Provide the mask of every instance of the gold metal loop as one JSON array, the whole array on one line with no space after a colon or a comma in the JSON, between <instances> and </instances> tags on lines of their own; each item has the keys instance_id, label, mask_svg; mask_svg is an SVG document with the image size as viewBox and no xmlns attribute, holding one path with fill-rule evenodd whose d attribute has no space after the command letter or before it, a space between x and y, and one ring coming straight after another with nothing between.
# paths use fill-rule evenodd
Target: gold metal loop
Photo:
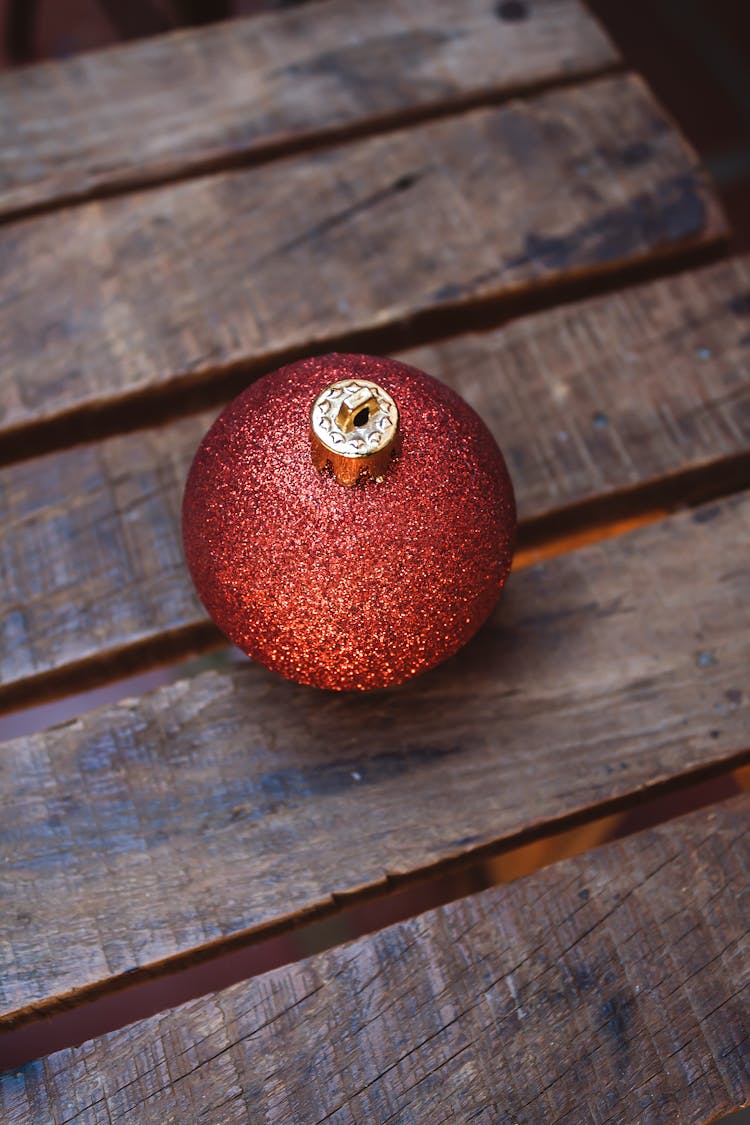
<instances>
[{"instance_id":1,"label":"gold metal loop","mask_svg":"<svg viewBox=\"0 0 750 1125\"><path fill-rule=\"evenodd\" d=\"M393 398L377 384L368 380L348 378L331 384L316 397L311 409L310 417L312 461L319 471L330 465L337 482L348 487L354 486L363 473L378 481L382 479L395 452L399 425L399 412Z\"/></svg>"}]
</instances>

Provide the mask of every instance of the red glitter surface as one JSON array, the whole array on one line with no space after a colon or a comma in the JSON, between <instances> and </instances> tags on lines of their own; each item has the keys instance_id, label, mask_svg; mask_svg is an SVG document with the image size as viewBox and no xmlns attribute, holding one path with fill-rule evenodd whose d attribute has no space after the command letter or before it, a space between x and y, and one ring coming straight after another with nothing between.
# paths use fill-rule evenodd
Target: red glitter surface
<instances>
[{"instance_id":1,"label":"red glitter surface","mask_svg":"<svg viewBox=\"0 0 750 1125\"><path fill-rule=\"evenodd\" d=\"M189 474L183 504L183 537L188 564L203 605L225 634L254 659L295 681L327 689L365 690L393 685L432 667L456 652L477 630L495 605L511 564L516 524L513 490L502 455L489 431L473 409L449 388L419 370L389 359L335 354L296 362L258 380L227 407L201 442ZM392 395L400 411L401 452L380 483L366 478L348 489L312 466L308 416L313 399L330 383L346 377L372 379Z\"/></svg>"}]
</instances>

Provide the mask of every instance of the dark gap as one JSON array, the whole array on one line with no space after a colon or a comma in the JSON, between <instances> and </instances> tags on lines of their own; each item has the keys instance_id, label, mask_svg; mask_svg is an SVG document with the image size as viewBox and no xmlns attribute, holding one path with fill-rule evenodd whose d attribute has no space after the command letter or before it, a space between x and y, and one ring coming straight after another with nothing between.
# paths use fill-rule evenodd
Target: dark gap
<instances>
[{"instance_id":1,"label":"dark gap","mask_svg":"<svg viewBox=\"0 0 750 1125\"><path fill-rule=\"evenodd\" d=\"M624 72L624 65L616 60L610 64L590 68L573 74L553 76L517 86L508 91L486 90L458 96L450 100L430 105L405 108L375 116L366 121L357 121L292 138L268 139L252 148L205 157L179 156L180 166L172 171L161 170L157 173L141 173L136 169L119 174L117 182L97 184L87 189L61 194L0 213L0 226L95 201L101 201L144 190L155 190L204 176L243 170L282 159L346 145L387 133L399 133L418 125L483 108L497 107L516 99L533 97L551 90L583 85L609 75ZM396 190L405 190L412 185L406 174L396 184Z\"/></svg>"},{"instance_id":2,"label":"dark gap","mask_svg":"<svg viewBox=\"0 0 750 1125\"><path fill-rule=\"evenodd\" d=\"M525 0L501 0L496 9L496 13L499 19L505 22L518 22L528 18L529 12Z\"/></svg>"},{"instance_id":3,"label":"dark gap","mask_svg":"<svg viewBox=\"0 0 750 1125\"><path fill-rule=\"evenodd\" d=\"M360 427L366 425L369 419L369 407L364 407L356 414L353 420L354 427Z\"/></svg>"},{"instance_id":4,"label":"dark gap","mask_svg":"<svg viewBox=\"0 0 750 1125\"><path fill-rule=\"evenodd\" d=\"M750 488L750 449L706 465L675 472L671 475L608 494L595 496L576 504L518 523L518 551L547 545L576 533L601 529L628 518L666 510L671 513L725 497Z\"/></svg>"},{"instance_id":5,"label":"dark gap","mask_svg":"<svg viewBox=\"0 0 750 1125\"><path fill-rule=\"evenodd\" d=\"M74 691L79 692L95 689L116 679L131 677L166 665L178 663L227 646L228 642L211 620L204 620L187 626L152 636L110 651L101 650L84 659L21 680L0 685L0 714L53 701Z\"/></svg>"},{"instance_id":6,"label":"dark gap","mask_svg":"<svg viewBox=\"0 0 750 1125\"><path fill-rule=\"evenodd\" d=\"M125 699L136 698L165 686L210 670L226 671L248 662L249 658L225 641L220 648L202 651L199 655L191 655L152 667L141 667L133 674L109 679L101 685L73 684L71 692L47 698L41 694L24 708L0 711L0 760L3 752L2 743L15 738L26 738L37 733L66 726L84 717L90 711L104 707L110 707Z\"/></svg>"},{"instance_id":7,"label":"dark gap","mask_svg":"<svg viewBox=\"0 0 750 1125\"><path fill-rule=\"evenodd\" d=\"M394 180L393 189L398 192L402 192L407 190L413 186L417 182L418 176L413 173L407 173Z\"/></svg>"},{"instance_id":8,"label":"dark gap","mask_svg":"<svg viewBox=\"0 0 750 1125\"><path fill-rule=\"evenodd\" d=\"M641 791L521 832L502 842L485 845L425 870L405 876L386 876L386 883L331 898L323 905L259 930L240 933L170 959L19 1012L14 1025L0 1034L0 1068L7 1070L106 1033L185 1002L325 950L492 886L520 877L608 841L621 838L730 797L750 787L750 749L707 767L652 785Z\"/></svg>"},{"instance_id":9,"label":"dark gap","mask_svg":"<svg viewBox=\"0 0 750 1125\"><path fill-rule=\"evenodd\" d=\"M82 443L143 429L147 419L148 428L211 408L218 409L259 376L298 359L334 352L359 352L376 355L389 355L472 331L489 331L521 316L613 292L716 261L726 253L726 239L718 234L712 242L662 248L641 261L609 263L576 273L538 281L520 293L503 293L477 299L466 298L429 308L388 325L364 328L305 342L219 368L177 375L160 384L101 403L86 403L47 418L18 426L0 433L0 467Z\"/></svg>"}]
</instances>

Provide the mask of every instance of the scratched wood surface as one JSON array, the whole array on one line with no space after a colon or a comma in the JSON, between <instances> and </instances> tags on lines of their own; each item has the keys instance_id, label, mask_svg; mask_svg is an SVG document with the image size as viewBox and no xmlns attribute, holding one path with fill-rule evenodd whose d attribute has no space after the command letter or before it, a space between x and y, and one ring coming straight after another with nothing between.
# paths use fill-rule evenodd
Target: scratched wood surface
<instances>
[{"instance_id":1,"label":"scratched wood surface","mask_svg":"<svg viewBox=\"0 0 750 1125\"><path fill-rule=\"evenodd\" d=\"M622 75L608 40L575 0L319 2L307 7L30 70L0 79L0 463L0 706L125 672L214 641L182 569L177 513L185 467L209 416L199 413L282 359L338 346L383 351L435 339L405 356L449 380L483 412L509 454L527 540L748 487L750 262L739 262L520 320L490 334L466 330L719 253L727 232L714 193L687 145L638 77ZM0 1040L52 1013L244 945L347 902L747 761L750 701L750 491L518 571L490 624L458 659L387 696L330 697L280 681L255 665L207 673L0 747ZM470 1108L489 1120L705 1120L747 1096L739 970L747 808L737 804L474 900L0 1078L0 1117L4 1120L286 1120L437 1120Z\"/></svg>"},{"instance_id":2,"label":"scratched wood surface","mask_svg":"<svg viewBox=\"0 0 750 1125\"><path fill-rule=\"evenodd\" d=\"M325 953L205 997L28 1066L0 1083L0 1104L7 1125L39 1121L111 1125L112 1121L245 1123L400 1122L404 1125L460 1121L530 1125L537 1122L666 1124L706 1122L750 1101L750 891L750 795L743 796L551 867L514 883L484 891Z\"/></svg>"},{"instance_id":3,"label":"scratched wood surface","mask_svg":"<svg viewBox=\"0 0 750 1125\"><path fill-rule=\"evenodd\" d=\"M491 427L507 457L518 500L522 540L550 522L557 532L583 518L612 520L619 510L636 511L736 482L750 484L750 261L741 259L525 318L490 333L465 335L405 353L400 357L447 380L474 406ZM213 415L209 413L8 466L0 474L0 705L16 706L49 692L104 678L210 644L217 635L207 621L184 565L180 533L181 495L190 460Z\"/></svg>"},{"instance_id":4,"label":"scratched wood surface","mask_svg":"<svg viewBox=\"0 0 750 1125\"><path fill-rule=\"evenodd\" d=\"M306 911L330 908L353 893L382 890L390 878L435 868L481 848L658 785L746 760L750 691L750 493L545 561L515 575L496 615L460 657L396 691L369 696L329 695L290 684L257 666L204 674L4 746L0 758L2 889L0 944L6 951L0 1001L5 1028L140 975L226 947L227 940L300 918Z\"/></svg>"},{"instance_id":5,"label":"scratched wood surface","mask_svg":"<svg viewBox=\"0 0 750 1125\"><path fill-rule=\"evenodd\" d=\"M348 340L413 318L438 316L473 303L517 299L572 279L662 259L717 242L724 230L718 206L692 153L638 78L616 76L331 149L60 211L0 227L0 282L7 297L0 309L0 460L33 454L33 430L56 423L55 441L66 445L104 414L110 427L122 425L127 404L142 423L147 400L165 396L184 406L186 392L270 360L284 353L310 351L344 334Z\"/></svg>"},{"instance_id":6,"label":"scratched wood surface","mask_svg":"<svg viewBox=\"0 0 750 1125\"><path fill-rule=\"evenodd\" d=\"M616 64L618 56L605 34L577 0L537 0L525 5L523 19L509 19L495 0L379 0L322 0L301 8L175 34L3 75L0 79L0 125L4 158L0 167L0 216L67 202L243 161L257 160L286 149L395 125L429 114L454 112L461 107L508 96L517 91L596 73Z\"/></svg>"}]
</instances>

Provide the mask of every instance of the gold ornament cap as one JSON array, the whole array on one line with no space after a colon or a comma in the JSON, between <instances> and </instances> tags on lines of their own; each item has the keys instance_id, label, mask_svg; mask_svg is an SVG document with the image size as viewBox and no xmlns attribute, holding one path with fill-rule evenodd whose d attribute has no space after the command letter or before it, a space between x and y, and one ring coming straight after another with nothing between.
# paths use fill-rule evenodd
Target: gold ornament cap
<instances>
[{"instance_id":1,"label":"gold ornament cap","mask_svg":"<svg viewBox=\"0 0 750 1125\"><path fill-rule=\"evenodd\" d=\"M330 384L314 400L310 415L311 451L313 464L321 471L329 464L336 480L347 488L355 485L363 473L378 481L382 480L396 451L399 428L399 412L393 397L376 383L363 379L347 378Z\"/></svg>"}]
</instances>

